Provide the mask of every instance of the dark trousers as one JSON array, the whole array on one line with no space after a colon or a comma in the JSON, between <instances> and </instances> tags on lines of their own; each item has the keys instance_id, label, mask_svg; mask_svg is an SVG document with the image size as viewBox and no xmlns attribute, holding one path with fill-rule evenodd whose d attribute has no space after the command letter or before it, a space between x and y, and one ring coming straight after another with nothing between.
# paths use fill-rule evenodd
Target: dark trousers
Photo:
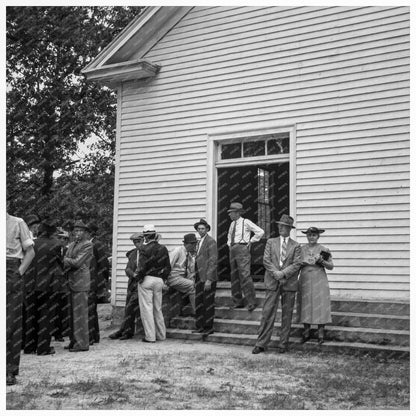
<instances>
[{"instance_id":1,"label":"dark trousers","mask_svg":"<svg viewBox=\"0 0 416 416\"><path fill-rule=\"evenodd\" d=\"M70 344L73 348L77 348L87 350L89 349L88 313L88 291L82 291L78 292L71 290L70 293L70 313L71 311L70 320L71 331L70 340Z\"/></svg>"},{"instance_id":2,"label":"dark trousers","mask_svg":"<svg viewBox=\"0 0 416 416\"><path fill-rule=\"evenodd\" d=\"M283 348L287 348L289 341L289 337L291 326L292 318L296 295L296 292L281 291L280 288L276 291L266 290L266 296L263 308L262 317L258 333L258 338L255 345L261 347L266 347L271 338L274 326L279 297L281 297L282 311L282 315L280 335L279 347Z\"/></svg>"},{"instance_id":3,"label":"dark trousers","mask_svg":"<svg viewBox=\"0 0 416 416\"><path fill-rule=\"evenodd\" d=\"M19 371L20 357L22 337L22 312L23 290L23 281L18 271L20 260L16 259L7 259L6 262L6 344L6 368L7 374L12 374L17 375Z\"/></svg>"},{"instance_id":4,"label":"dark trousers","mask_svg":"<svg viewBox=\"0 0 416 416\"><path fill-rule=\"evenodd\" d=\"M98 316L97 305L97 294L94 292L89 292L88 297L88 317L89 339L90 342L100 342L100 336Z\"/></svg>"},{"instance_id":5,"label":"dark trousers","mask_svg":"<svg viewBox=\"0 0 416 416\"><path fill-rule=\"evenodd\" d=\"M123 322L119 330L121 334L129 336L133 336L135 332L135 325L136 317L140 315L140 310L139 305L137 285L129 290L129 288L127 292L126 302Z\"/></svg>"},{"instance_id":6,"label":"dark trousers","mask_svg":"<svg viewBox=\"0 0 416 416\"><path fill-rule=\"evenodd\" d=\"M197 279L195 287L196 288L195 307L195 323L196 329L200 329L209 330L213 329L214 318L215 312L215 300L216 282L211 282L211 289L206 291L204 289L205 283Z\"/></svg>"},{"instance_id":7,"label":"dark trousers","mask_svg":"<svg viewBox=\"0 0 416 416\"><path fill-rule=\"evenodd\" d=\"M22 345L24 349L25 353L30 353L36 351L36 294L34 289L30 291L25 291L23 298L22 323Z\"/></svg>"},{"instance_id":8,"label":"dark trousers","mask_svg":"<svg viewBox=\"0 0 416 416\"><path fill-rule=\"evenodd\" d=\"M36 352L39 354L49 352L50 348L51 339L52 321L52 300L53 296L52 292L37 291L35 292L36 300L35 308L36 324Z\"/></svg>"},{"instance_id":9,"label":"dark trousers","mask_svg":"<svg viewBox=\"0 0 416 416\"><path fill-rule=\"evenodd\" d=\"M52 331L51 335L57 338L65 336L69 334L70 324L70 311L69 292L60 291L58 292L54 292L53 296L52 315Z\"/></svg>"},{"instance_id":10,"label":"dark trousers","mask_svg":"<svg viewBox=\"0 0 416 416\"><path fill-rule=\"evenodd\" d=\"M248 305L252 305L256 304L256 297L254 285L251 275L251 255L247 245L236 244L230 247L230 261L231 287L232 297L235 305L242 305L244 301L242 295L243 293Z\"/></svg>"}]
</instances>

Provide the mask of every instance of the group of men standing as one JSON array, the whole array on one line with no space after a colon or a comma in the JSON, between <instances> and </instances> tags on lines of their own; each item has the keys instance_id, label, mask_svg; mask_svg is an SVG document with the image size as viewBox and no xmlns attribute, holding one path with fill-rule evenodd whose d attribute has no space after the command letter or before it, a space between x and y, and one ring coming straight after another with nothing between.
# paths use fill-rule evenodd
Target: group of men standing
<instances>
[{"instance_id":1,"label":"group of men standing","mask_svg":"<svg viewBox=\"0 0 416 416\"><path fill-rule=\"evenodd\" d=\"M58 227L53 221L46 219L42 221L35 215L28 216L26 220L6 214L7 229L6 263L7 267L7 385L15 384L19 369L21 348L25 354L50 355L56 353L51 344L52 336L57 341L64 341L63 336L68 333L71 341L65 348L72 352L87 351L91 345L100 340L97 309L98 299L105 296L109 270L108 259L103 244L94 237L98 227L92 223L87 225L81 221L76 222L73 229L74 241L67 246L70 238L69 233Z\"/></svg>"}]
</instances>

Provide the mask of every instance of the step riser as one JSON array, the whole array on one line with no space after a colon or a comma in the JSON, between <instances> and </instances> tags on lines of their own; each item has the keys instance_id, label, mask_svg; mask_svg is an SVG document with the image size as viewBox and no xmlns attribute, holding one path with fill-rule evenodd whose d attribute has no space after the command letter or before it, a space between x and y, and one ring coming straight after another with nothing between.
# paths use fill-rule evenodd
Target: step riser
<instances>
[{"instance_id":1,"label":"step riser","mask_svg":"<svg viewBox=\"0 0 416 416\"><path fill-rule=\"evenodd\" d=\"M373 302L363 302L339 300L331 300L331 310L335 312L352 312L357 313L380 314L403 316L410 316L410 308L409 304L403 303ZM216 295L215 305L220 306L232 306L233 302L230 294ZM264 303L264 296L256 296L260 307L262 307Z\"/></svg>"},{"instance_id":2,"label":"step riser","mask_svg":"<svg viewBox=\"0 0 416 416\"><path fill-rule=\"evenodd\" d=\"M410 352L392 351L387 350L383 351L372 350L371 344L368 344L368 350L361 348L355 348L350 345L344 347L342 346L333 346L326 343L319 345L312 341L305 344L293 343L290 344L290 350L309 351L328 351L346 354L353 354L361 352L370 352L376 355L384 355L390 358L409 358ZM251 348L255 345L255 339L238 338L222 336L220 337L213 334L206 338L204 342L212 342L226 344L242 345ZM201 337L194 334L184 334L170 333L168 330L167 337L170 338L183 339L196 341L197 340L201 340ZM272 339L267 348L272 350L268 353L277 353L273 349L278 347L278 341Z\"/></svg>"},{"instance_id":3,"label":"step riser","mask_svg":"<svg viewBox=\"0 0 416 416\"><path fill-rule=\"evenodd\" d=\"M367 317L348 316L346 312L345 315L340 316L332 315L332 324L338 326L383 329L406 330L410 330L410 323L408 319L398 319ZM228 319L252 321L260 321L262 316L262 311L260 308L250 313L244 309L237 309L233 310L227 309L216 309L215 317L221 319ZM281 317L281 311L278 309L276 316L276 321L280 323ZM294 322L296 318L296 314L294 312Z\"/></svg>"},{"instance_id":4,"label":"step riser","mask_svg":"<svg viewBox=\"0 0 416 416\"><path fill-rule=\"evenodd\" d=\"M326 326L325 331L325 338L329 340L344 342L354 342L371 343L385 345L392 345L409 346L409 336L406 334L399 334L377 333L349 331L344 331L337 329L332 329ZM239 323L232 323L218 322L214 321L214 330L220 333L256 335L258 330L258 325ZM193 329L194 325L193 321L176 318L171 320L170 325L171 328L187 329ZM303 329L300 325L291 328L290 336L301 338ZM279 337L280 329L280 325L275 325L274 334ZM317 337L315 328L311 331L312 337Z\"/></svg>"}]
</instances>

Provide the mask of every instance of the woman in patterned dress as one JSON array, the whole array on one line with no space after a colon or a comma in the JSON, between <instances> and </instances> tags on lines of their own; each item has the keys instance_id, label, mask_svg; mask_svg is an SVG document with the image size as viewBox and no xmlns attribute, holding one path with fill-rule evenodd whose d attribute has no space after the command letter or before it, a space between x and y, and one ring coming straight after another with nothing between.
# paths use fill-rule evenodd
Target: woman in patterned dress
<instances>
[{"instance_id":1,"label":"woman in patterned dress","mask_svg":"<svg viewBox=\"0 0 416 416\"><path fill-rule=\"evenodd\" d=\"M324 325L331 322L330 291L327 277L325 269L332 270L334 266L332 261L332 257L329 249L319 244L318 242L320 235L326 230L311 227L306 230L301 232L307 235L308 243L301 246L301 252L302 266L300 274L300 285L301 309L300 320L304 325L304 329L302 342L307 342L310 338L310 331L311 325L318 325L318 344L324 343Z\"/></svg>"}]
</instances>

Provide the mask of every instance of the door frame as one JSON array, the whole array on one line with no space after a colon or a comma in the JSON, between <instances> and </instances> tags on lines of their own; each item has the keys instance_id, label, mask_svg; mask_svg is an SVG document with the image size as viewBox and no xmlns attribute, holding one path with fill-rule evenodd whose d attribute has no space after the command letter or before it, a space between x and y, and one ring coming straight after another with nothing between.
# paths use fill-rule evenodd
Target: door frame
<instances>
[{"instance_id":1,"label":"door frame","mask_svg":"<svg viewBox=\"0 0 416 416\"><path fill-rule=\"evenodd\" d=\"M265 163L274 163L289 162L289 200L290 210L289 214L296 220L296 124L286 125L281 125L269 126L266 128L253 128L241 130L218 132L207 134L207 175L206 216L208 223L212 224L211 234L214 239L217 239L217 204L218 168L241 166L250 166ZM252 138L269 134L275 134L277 133L289 133L289 146L290 152L286 155L274 155L254 157L248 157L240 159L231 159L224 161L219 160L219 145L224 143L241 142L242 139L248 136ZM293 237L295 237L295 231L292 229Z\"/></svg>"}]
</instances>

